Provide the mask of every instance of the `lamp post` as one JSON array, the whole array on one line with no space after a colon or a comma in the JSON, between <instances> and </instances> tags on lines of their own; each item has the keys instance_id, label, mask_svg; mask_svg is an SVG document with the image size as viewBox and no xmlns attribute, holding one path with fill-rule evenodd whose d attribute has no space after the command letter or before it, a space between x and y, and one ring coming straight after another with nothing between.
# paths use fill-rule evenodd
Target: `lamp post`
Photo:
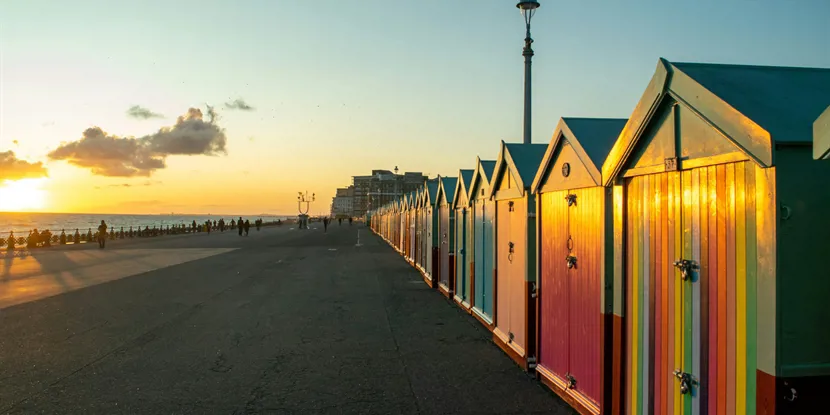
<instances>
[{"instance_id":1,"label":"lamp post","mask_svg":"<svg viewBox=\"0 0 830 415\"><path fill-rule=\"evenodd\" d=\"M308 229L308 213L310 209L310 203L314 202L316 196L313 192L310 198L306 190L305 194L302 192L298 192L298 202L299 220L298 229ZM305 203L305 210L303 210L303 203Z\"/></svg>"},{"instance_id":2,"label":"lamp post","mask_svg":"<svg viewBox=\"0 0 830 415\"><path fill-rule=\"evenodd\" d=\"M531 61L534 54L531 45L533 41L530 35L530 23L532 18L535 13L536 9L540 7L540 2L533 0L525 0L520 2L515 6L519 8L526 24L526 32L525 45L523 49L523 55L525 59L524 107L523 144L531 144Z\"/></svg>"}]
</instances>

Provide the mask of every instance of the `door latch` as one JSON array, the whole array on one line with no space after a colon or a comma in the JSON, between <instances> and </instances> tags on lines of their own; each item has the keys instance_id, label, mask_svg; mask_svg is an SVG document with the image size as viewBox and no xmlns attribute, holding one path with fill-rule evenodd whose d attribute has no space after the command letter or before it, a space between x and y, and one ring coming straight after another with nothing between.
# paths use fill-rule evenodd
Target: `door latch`
<instances>
[{"instance_id":1,"label":"door latch","mask_svg":"<svg viewBox=\"0 0 830 415\"><path fill-rule=\"evenodd\" d=\"M566 374L567 385L568 389L575 389L577 381L573 375L569 373Z\"/></svg>"},{"instance_id":2,"label":"door latch","mask_svg":"<svg viewBox=\"0 0 830 415\"><path fill-rule=\"evenodd\" d=\"M575 205L576 203L577 196L574 194L569 194L565 196L565 198L569 206Z\"/></svg>"},{"instance_id":3,"label":"door latch","mask_svg":"<svg viewBox=\"0 0 830 415\"><path fill-rule=\"evenodd\" d=\"M692 375L686 372L683 372L678 369L673 372L673 373L676 378L680 381L680 390L681 394L686 394L691 392L691 388L698 385L697 380L692 377Z\"/></svg>"},{"instance_id":4,"label":"door latch","mask_svg":"<svg viewBox=\"0 0 830 415\"><path fill-rule=\"evenodd\" d=\"M694 264L692 260L681 259L674 262L674 266L680 270L681 274L681 278L685 281L690 279L694 268Z\"/></svg>"},{"instance_id":5,"label":"door latch","mask_svg":"<svg viewBox=\"0 0 830 415\"><path fill-rule=\"evenodd\" d=\"M566 261L568 269L573 269L576 265L577 259L576 257L572 255L568 255L566 258Z\"/></svg>"},{"instance_id":6,"label":"door latch","mask_svg":"<svg viewBox=\"0 0 830 415\"><path fill-rule=\"evenodd\" d=\"M509 337L508 343L512 343L514 339L514 335L511 330L509 333L508 331L508 339Z\"/></svg>"}]
</instances>

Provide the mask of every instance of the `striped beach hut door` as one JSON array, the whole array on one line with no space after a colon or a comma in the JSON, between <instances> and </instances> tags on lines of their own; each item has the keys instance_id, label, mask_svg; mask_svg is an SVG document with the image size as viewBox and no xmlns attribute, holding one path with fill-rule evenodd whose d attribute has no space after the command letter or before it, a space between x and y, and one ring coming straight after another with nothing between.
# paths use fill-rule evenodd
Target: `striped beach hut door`
<instances>
[{"instance_id":1,"label":"striped beach hut door","mask_svg":"<svg viewBox=\"0 0 830 415\"><path fill-rule=\"evenodd\" d=\"M755 413L756 377L755 265L745 258L755 256L755 167L752 161L737 162L626 178L627 207L626 218L627 349L627 403L630 413L677 414L734 414Z\"/></svg>"}]
</instances>

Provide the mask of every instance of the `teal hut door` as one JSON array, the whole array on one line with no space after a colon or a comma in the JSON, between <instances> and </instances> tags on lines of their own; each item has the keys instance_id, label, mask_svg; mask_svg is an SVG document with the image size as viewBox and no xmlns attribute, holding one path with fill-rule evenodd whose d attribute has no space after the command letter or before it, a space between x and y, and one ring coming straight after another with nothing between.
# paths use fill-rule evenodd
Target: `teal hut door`
<instances>
[{"instance_id":1,"label":"teal hut door","mask_svg":"<svg viewBox=\"0 0 830 415\"><path fill-rule=\"evenodd\" d=\"M469 302L469 280L467 276L467 223L468 219L467 214L467 209L462 209L460 217L456 212L456 230L455 234L456 240L457 254L455 266L456 266L456 295L464 302Z\"/></svg>"}]
</instances>

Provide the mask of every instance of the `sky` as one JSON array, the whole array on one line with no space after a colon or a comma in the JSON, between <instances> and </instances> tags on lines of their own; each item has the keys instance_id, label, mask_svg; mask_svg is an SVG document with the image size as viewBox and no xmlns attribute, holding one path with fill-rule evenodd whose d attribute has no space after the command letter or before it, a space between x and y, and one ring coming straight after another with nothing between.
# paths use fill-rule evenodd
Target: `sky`
<instances>
[{"instance_id":1,"label":"sky","mask_svg":"<svg viewBox=\"0 0 830 415\"><path fill-rule=\"evenodd\" d=\"M100 213L151 213L296 214L298 190L317 194L311 213L327 213L336 188L351 185L351 176L385 168L456 177L459 168L472 168L476 157L495 159L501 141L522 141L524 23L512 0L482 0L459 2L442 0L192 1L144 0L140 2L1 0L0 15L0 210ZM693 1L543 0L533 20L533 143L548 143L559 117L628 117L653 74L660 56L672 61L818 67L830 68L830 2L823 0L698 0Z\"/></svg>"}]
</instances>

